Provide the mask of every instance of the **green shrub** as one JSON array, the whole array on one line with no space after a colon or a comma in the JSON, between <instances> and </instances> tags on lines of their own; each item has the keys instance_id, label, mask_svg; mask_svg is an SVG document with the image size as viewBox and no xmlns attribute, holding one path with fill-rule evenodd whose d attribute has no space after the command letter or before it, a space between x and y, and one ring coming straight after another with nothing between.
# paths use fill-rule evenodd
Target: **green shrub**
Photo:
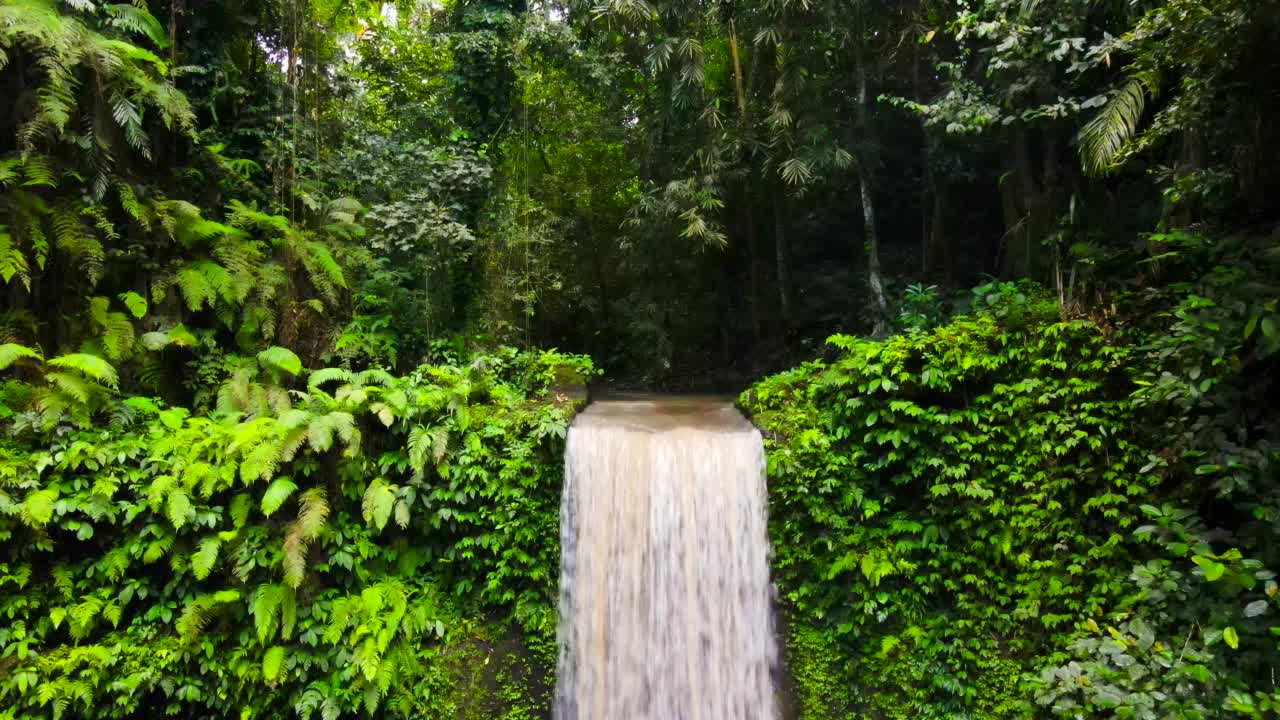
<instances>
[{"instance_id":1,"label":"green shrub","mask_svg":"<svg viewBox=\"0 0 1280 720\"><path fill-rule=\"evenodd\" d=\"M837 637L848 661L846 683L856 689L854 717L1020 717L1030 712L1030 693L1017 688L1024 674L1072 639L1079 623L1110 608L1122 594L1134 559L1127 539L1160 479L1144 469L1148 459L1132 428L1127 350L1109 345L1100 329L1086 322L1053 322L1019 312L1017 329L1004 328L989 311L932 330L878 342L838 336L830 340L838 355L765 380L743 393L741 403L765 432L768 452L775 572L785 603L799 619Z\"/></svg>"},{"instance_id":2,"label":"green shrub","mask_svg":"<svg viewBox=\"0 0 1280 720\"><path fill-rule=\"evenodd\" d=\"M192 717L334 717L361 713L407 717L525 717L546 703L548 643L554 642L562 440L576 405L554 398L548 386L569 367L585 377L593 371L584 357L505 350L457 365L425 366L403 378L376 371L318 370L301 382L295 357L283 351L259 358L260 367L237 373L219 391L220 413L203 417L144 398L111 399L85 427L15 422L0 451L0 717L129 717L145 711ZM478 699L459 692L488 668L504 692Z\"/></svg>"}]
</instances>

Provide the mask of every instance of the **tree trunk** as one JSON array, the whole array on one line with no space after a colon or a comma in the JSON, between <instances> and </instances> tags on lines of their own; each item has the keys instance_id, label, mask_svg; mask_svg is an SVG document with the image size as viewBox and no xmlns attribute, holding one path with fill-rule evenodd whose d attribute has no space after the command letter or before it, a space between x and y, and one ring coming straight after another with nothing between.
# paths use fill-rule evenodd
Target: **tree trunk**
<instances>
[{"instance_id":1,"label":"tree trunk","mask_svg":"<svg viewBox=\"0 0 1280 720\"><path fill-rule=\"evenodd\" d=\"M1030 145L1026 129L1016 123L1012 130L1012 173L1007 188L1012 193L1006 198L1014 203L1012 207L1006 206L1006 247L1003 260L1003 274L1009 277L1029 277L1034 270L1034 241L1038 235L1040 216L1039 208L1040 202L1031 156Z\"/></svg>"},{"instance_id":2,"label":"tree trunk","mask_svg":"<svg viewBox=\"0 0 1280 720\"><path fill-rule=\"evenodd\" d=\"M759 236L752 209L750 159L745 153L738 160L748 166L747 179L741 185L741 220L748 245L749 303L750 320L755 343L760 344L762 334L759 291L760 277L760 250ZM734 80L736 102L738 107L739 131L745 139L750 130L750 121L746 90L746 82L742 69L735 21L729 20L729 44Z\"/></svg>"},{"instance_id":3,"label":"tree trunk","mask_svg":"<svg viewBox=\"0 0 1280 720\"><path fill-rule=\"evenodd\" d=\"M177 68L179 59L178 50L178 32L179 16L185 12L185 0L171 0L170 13L168 29L169 55L169 69ZM181 133L170 133L169 162L176 166L179 162L180 142Z\"/></svg>"},{"instance_id":4,"label":"tree trunk","mask_svg":"<svg viewBox=\"0 0 1280 720\"><path fill-rule=\"evenodd\" d=\"M863 209L868 279L868 283L874 304L875 318L872 333L874 337L882 337L887 333L888 309L883 285L879 255L879 244L870 184L865 173L859 172L860 193Z\"/></svg>"},{"instance_id":5,"label":"tree trunk","mask_svg":"<svg viewBox=\"0 0 1280 720\"><path fill-rule=\"evenodd\" d=\"M922 211L922 269L926 277L936 277L946 281L950 278L944 229L945 225L945 188L941 187L931 164L930 130L921 121L922 147L921 159L925 181L921 208L931 205L931 212L927 215ZM920 46L918 42L913 47L913 86L916 102L925 103L927 98L921 69Z\"/></svg>"},{"instance_id":6,"label":"tree trunk","mask_svg":"<svg viewBox=\"0 0 1280 720\"><path fill-rule=\"evenodd\" d=\"M789 252L786 234L786 197L785 188L779 183L775 191L774 216L776 260L776 266L781 318L785 331L790 329L792 317L789 260Z\"/></svg>"},{"instance_id":7,"label":"tree trunk","mask_svg":"<svg viewBox=\"0 0 1280 720\"><path fill-rule=\"evenodd\" d=\"M867 259L868 284L874 306L873 336L883 337L888 331L888 308L883 285L879 252L879 242L870 177L873 168L872 151L865 148L874 148L876 139L868 115L867 103L868 93L868 80L863 48L865 41L865 31L859 14L859 36L856 46L856 58L857 87L856 110L857 120L863 134L863 151L857 153L859 185L864 224L864 242Z\"/></svg>"},{"instance_id":8,"label":"tree trunk","mask_svg":"<svg viewBox=\"0 0 1280 720\"><path fill-rule=\"evenodd\" d=\"M945 233L946 207L946 188L938 184L935 173L930 169L927 173L928 182L932 199L931 220L929 224L929 234L926 241L926 271L946 283L951 279L952 275L949 265L949 256Z\"/></svg>"},{"instance_id":9,"label":"tree trunk","mask_svg":"<svg viewBox=\"0 0 1280 720\"><path fill-rule=\"evenodd\" d=\"M759 235L751 203L751 187L749 183L743 183L740 196L741 210L740 216L747 240L748 260L749 313L753 337L757 344L761 342L762 332L759 292L760 280L760 248Z\"/></svg>"}]
</instances>

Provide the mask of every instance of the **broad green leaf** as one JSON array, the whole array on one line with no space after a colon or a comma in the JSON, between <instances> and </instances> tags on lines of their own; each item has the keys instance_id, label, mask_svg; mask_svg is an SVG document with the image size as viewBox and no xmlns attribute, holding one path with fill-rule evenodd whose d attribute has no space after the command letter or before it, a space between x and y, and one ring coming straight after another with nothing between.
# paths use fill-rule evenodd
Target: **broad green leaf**
<instances>
[{"instance_id":1,"label":"broad green leaf","mask_svg":"<svg viewBox=\"0 0 1280 720\"><path fill-rule=\"evenodd\" d=\"M379 531L384 528L392 513L396 502L396 487L392 485L387 485L380 479L375 479L369 486L365 492L362 504L363 516L366 522L371 522Z\"/></svg>"},{"instance_id":2,"label":"broad green leaf","mask_svg":"<svg viewBox=\"0 0 1280 720\"><path fill-rule=\"evenodd\" d=\"M1234 627L1228 626L1222 632L1222 637L1225 643L1232 649L1238 649L1239 645L1239 638L1237 632Z\"/></svg>"}]
</instances>

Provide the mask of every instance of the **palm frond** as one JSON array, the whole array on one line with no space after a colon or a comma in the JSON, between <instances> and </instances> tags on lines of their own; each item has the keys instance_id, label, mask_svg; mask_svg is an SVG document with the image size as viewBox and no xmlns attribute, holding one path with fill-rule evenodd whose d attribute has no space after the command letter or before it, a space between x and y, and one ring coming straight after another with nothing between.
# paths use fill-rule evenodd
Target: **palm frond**
<instances>
[{"instance_id":1,"label":"palm frond","mask_svg":"<svg viewBox=\"0 0 1280 720\"><path fill-rule=\"evenodd\" d=\"M1085 171L1092 175L1103 175L1116 167L1124 149L1136 136L1146 103L1146 85L1139 78L1131 78L1104 104L1097 116L1081 129L1077 139L1080 157Z\"/></svg>"}]
</instances>

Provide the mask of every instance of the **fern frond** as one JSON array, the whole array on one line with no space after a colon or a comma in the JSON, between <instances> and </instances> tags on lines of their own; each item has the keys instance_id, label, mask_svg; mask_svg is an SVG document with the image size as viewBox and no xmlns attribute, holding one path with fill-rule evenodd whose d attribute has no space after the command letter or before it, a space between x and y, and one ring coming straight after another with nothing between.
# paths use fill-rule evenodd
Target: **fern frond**
<instances>
[{"instance_id":1,"label":"fern frond","mask_svg":"<svg viewBox=\"0 0 1280 720\"><path fill-rule=\"evenodd\" d=\"M283 606L285 593L292 593L284 585L276 584L260 584L255 592L253 604L251 608L259 641L265 643L270 640L278 624L282 604Z\"/></svg>"},{"instance_id":2,"label":"fern frond","mask_svg":"<svg viewBox=\"0 0 1280 720\"><path fill-rule=\"evenodd\" d=\"M359 434L354 416L347 412L335 411L314 418L308 426L308 443L313 451L319 453L325 452L332 447L335 433L348 449L348 454L358 448Z\"/></svg>"},{"instance_id":3,"label":"fern frond","mask_svg":"<svg viewBox=\"0 0 1280 720\"><path fill-rule=\"evenodd\" d=\"M307 244L308 253L311 259L311 267L318 269L329 283L346 289L347 285L342 269L332 255L328 247L322 243L313 241Z\"/></svg>"},{"instance_id":4,"label":"fern frond","mask_svg":"<svg viewBox=\"0 0 1280 720\"><path fill-rule=\"evenodd\" d=\"M10 282L16 275L26 288L30 290L30 269L26 256L22 251L12 240L11 236L4 225L0 225L0 278L6 283Z\"/></svg>"},{"instance_id":5,"label":"fern frond","mask_svg":"<svg viewBox=\"0 0 1280 720\"><path fill-rule=\"evenodd\" d=\"M215 593L198 596L186 605L176 624L176 628L179 634L184 640L189 641L196 639L205 628L215 612L224 605L236 602L241 598L238 590L223 590Z\"/></svg>"},{"instance_id":6,"label":"fern frond","mask_svg":"<svg viewBox=\"0 0 1280 720\"><path fill-rule=\"evenodd\" d=\"M325 491L321 488L313 488L303 493L300 499L301 508L296 523L296 527L302 538L309 541L318 538L326 523L330 510Z\"/></svg>"},{"instance_id":7,"label":"fern frond","mask_svg":"<svg viewBox=\"0 0 1280 720\"><path fill-rule=\"evenodd\" d=\"M201 540L197 550L192 556L191 565L193 573L198 580L203 580L208 577L217 561L219 550L221 546L221 540L214 535Z\"/></svg>"},{"instance_id":8,"label":"fern frond","mask_svg":"<svg viewBox=\"0 0 1280 720\"><path fill-rule=\"evenodd\" d=\"M263 367L282 371L292 375L298 375L302 370L302 363L296 354L286 348L276 346L272 346L258 353L257 357L259 364Z\"/></svg>"},{"instance_id":9,"label":"fern frond","mask_svg":"<svg viewBox=\"0 0 1280 720\"><path fill-rule=\"evenodd\" d=\"M94 385L78 375L66 373L50 372L45 374L45 380L53 386L63 396L70 399L77 405L84 406L88 404L93 397L95 389ZM57 399L55 396L45 397L44 407L51 409L58 407L49 402Z\"/></svg>"},{"instance_id":10,"label":"fern frond","mask_svg":"<svg viewBox=\"0 0 1280 720\"><path fill-rule=\"evenodd\" d=\"M262 497L260 506L264 516L271 517L297 489L296 485L290 478L282 477L273 480Z\"/></svg>"},{"instance_id":11,"label":"fern frond","mask_svg":"<svg viewBox=\"0 0 1280 720\"><path fill-rule=\"evenodd\" d=\"M329 512L329 507L326 495L322 488L313 488L303 493L300 499L300 513L287 532L283 550L283 560L286 583L293 588L299 587L304 579L306 566L305 555L309 543L320 535L325 525Z\"/></svg>"},{"instance_id":12,"label":"fern frond","mask_svg":"<svg viewBox=\"0 0 1280 720\"><path fill-rule=\"evenodd\" d=\"M105 254L103 246L80 221L76 213L64 207L55 211L52 218L55 242L58 247L79 262L91 286L96 284L102 273Z\"/></svg>"},{"instance_id":13,"label":"fern frond","mask_svg":"<svg viewBox=\"0 0 1280 720\"><path fill-rule=\"evenodd\" d=\"M26 526L38 528L47 524L52 518L55 504L59 496L58 490L53 489L39 489L27 494L19 509L19 517Z\"/></svg>"},{"instance_id":14,"label":"fern frond","mask_svg":"<svg viewBox=\"0 0 1280 720\"><path fill-rule=\"evenodd\" d=\"M145 299L137 293L131 291L123 293L118 296L132 315L136 318L141 318L145 316L148 309L148 305Z\"/></svg>"},{"instance_id":15,"label":"fern frond","mask_svg":"<svg viewBox=\"0 0 1280 720\"><path fill-rule=\"evenodd\" d=\"M103 9L110 19L110 25L130 33L144 35L160 48L166 48L168 43L164 30L160 22L143 7L123 4L105 5Z\"/></svg>"},{"instance_id":16,"label":"fern frond","mask_svg":"<svg viewBox=\"0 0 1280 720\"><path fill-rule=\"evenodd\" d=\"M353 380L362 385L378 385L384 387L392 387L397 383L397 379L385 370L377 369L368 369L357 374Z\"/></svg>"},{"instance_id":17,"label":"fern frond","mask_svg":"<svg viewBox=\"0 0 1280 720\"><path fill-rule=\"evenodd\" d=\"M352 380L353 376L350 371L340 368L321 368L309 374L308 381L308 387L313 390L328 382L334 381L349 382Z\"/></svg>"},{"instance_id":18,"label":"fern frond","mask_svg":"<svg viewBox=\"0 0 1280 720\"><path fill-rule=\"evenodd\" d=\"M282 451L280 445L270 442L266 442L255 447L240 464L240 471L242 479L246 485L251 484L259 480L272 476L281 460Z\"/></svg>"},{"instance_id":19,"label":"fern frond","mask_svg":"<svg viewBox=\"0 0 1280 720\"><path fill-rule=\"evenodd\" d=\"M168 495L166 503L166 515L175 529L179 529L185 525L194 511L188 495L183 488L174 488Z\"/></svg>"},{"instance_id":20,"label":"fern frond","mask_svg":"<svg viewBox=\"0 0 1280 720\"><path fill-rule=\"evenodd\" d=\"M39 351L29 347L12 343L7 343L0 346L0 371L6 370L12 365L20 360L29 359L42 362L43 358Z\"/></svg>"},{"instance_id":21,"label":"fern frond","mask_svg":"<svg viewBox=\"0 0 1280 720\"><path fill-rule=\"evenodd\" d=\"M428 459L432 460L436 463L440 462L446 454L449 435L447 429L440 427L427 428L420 425L411 430L408 440L410 463L414 470L414 477L420 479L425 475Z\"/></svg>"},{"instance_id":22,"label":"fern frond","mask_svg":"<svg viewBox=\"0 0 1280 720\"><path fill-rule=\"evenodd\" d=\"M54 367L75 371L101 385L114 389L118 388L118 375L116 369L106 360L97 356L85 353L74 353L59 356L48 360L47 364Z\"/></svg>"},{"instance_id":23,"label":"fern frond","mask_svg":"<svg viewBox=\"0 0 1280 720\"><path fill-rule=\"evenodd\" d=\"M116 183L117 194L122 208L132 219L142 225L145 230L151 230L150 218L144 206L140 203L132 186L122 181Z\"/></svg>"},{"instance_id":24,"label":"fern frond","mask_svg":"<svg viewBox=\"0 0 1280 720\"><path fill-rule=\"evenodd\" d=\"M263 678L269 683L274 684L281 679L282 672L285 656L284 648L279 646L273 646L266 651L263 658L262 668Z\"/></svg>"}]
</instances>

